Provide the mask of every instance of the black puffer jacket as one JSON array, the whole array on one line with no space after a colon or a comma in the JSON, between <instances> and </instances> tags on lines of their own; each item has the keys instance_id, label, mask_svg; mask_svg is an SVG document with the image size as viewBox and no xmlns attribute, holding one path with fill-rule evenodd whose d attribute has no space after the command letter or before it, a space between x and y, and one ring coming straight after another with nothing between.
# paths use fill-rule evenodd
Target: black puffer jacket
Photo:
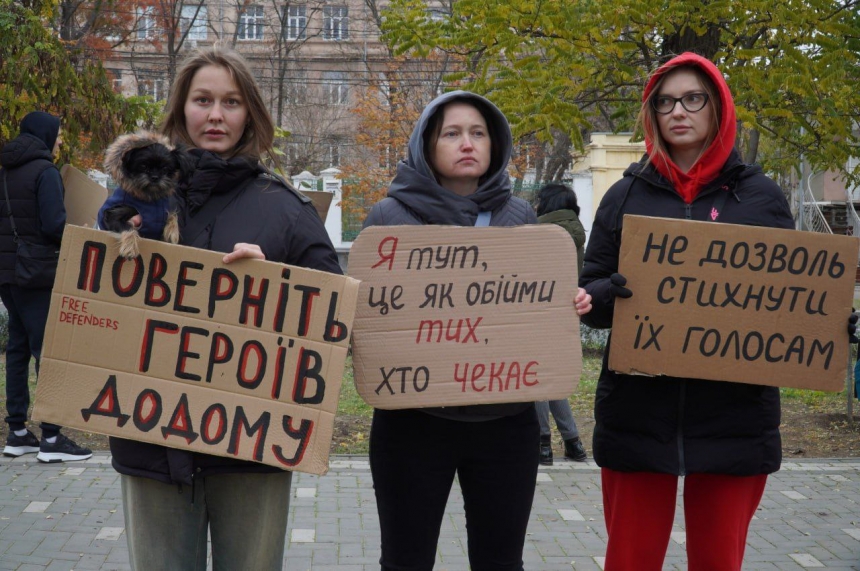
<instances>
[{"instance_id":1,"label":"black puffer jacket","mask_svg":"<svg viewBox=\"0 0 860 571\"><path fill-rule=\"evenodd\" d=\"M490 226L513 226L537 223L536 215L527 202L511 195L507 165L512 147L511 131L506 118L491 102L470 92L454 91L438 97L425 108L410 138L408 159L398 164L398 171L388 190L388 196L373 207L363 226L438 224L464 226L474 226L480 211L491 211ZM461 196L441 186L424 158L423 136L429 120L437 110L453 99L465 100L484 109L489 117L488 126L494 135L490 167L473 194ZM518 414L527 409L533 403L505 403L501 404L420 409L425 412L450 419L471 421L491 419Z\"/></svg>"},{"instance_id":2,"label":"black puffer jacket","mask_svg":"<svg viewBox=\"0 0 860 571\"><path fill-rule=\"evenodd\" d=\"M182 232L180 244L221 252L231 252L235 244L241 242L259 245L268 260L339 274L342 273L336 254L323 224L310 200L262 171L256 164L242 164L235 159L228 163L206 152L200 159L198 174L205 170L211 175L192 180L193 188L184 188L178 202ZM215 474L247 472L276 472L280 470L267 465L175 449L147 443L110 438L113 467L122 474L152 478L167 483L192 484L194 478ZM209 221L191 235L187 232L202 218ZM207 180L207 184L197 184L194 180Z\"/></svg>"},{"instance_id":3,"label":"black puffer jacket","mask_svg":"<svg viewBox=\"0 0 860 571\"><path fill-rule=\"evenodd\" d=\"M706 473L750 475L771 473L779 469L781 456L779 392L777 388L747 384L667 377L652 378L619 374L609 370L607 348L597 390L595 409L594 458L600 466L619 471L642 471L677 474ZM624 178L611 187L602 200L593 225L580 282L594 298L592 311L582 319L589 326L601 328L611 327L615 300L609 295L609 276L618 269L620 231L624 214L707 220L719 193L729 193L719 215L719 222L791 229L794 225L787 202L780 188L757 167L742 164L733 150L719 177L704 187L689 206L652 165L632 164L624 174Z\"/></svg>"},{"instance_id":4,"label":"black puffer jacket","mask_svg":"<svg viewBox=\"0 0 860 571\"><path fill-rule=\"evenodd\" d=\"M5 197L2 187L4 174L16 230L19 236L32 243L47 245L60 245L65 223L64 191L60 174L53 162L52 154L45 141L32 134L23 133L4 146L0 155L0 163L3 167L0 173L0 202L3 214L0 218L0 283L15 283L16 246ZM56 126L53 136L55 140L59 129L59 120L55 118Z\"/></svg>"}]
</instances>

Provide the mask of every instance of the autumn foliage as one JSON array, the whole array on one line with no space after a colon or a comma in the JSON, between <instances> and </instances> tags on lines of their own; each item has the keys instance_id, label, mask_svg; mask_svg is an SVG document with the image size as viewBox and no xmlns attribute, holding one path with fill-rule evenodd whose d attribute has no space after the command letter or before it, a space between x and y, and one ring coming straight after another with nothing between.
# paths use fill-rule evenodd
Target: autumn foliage
<instances>
[{"instance_id":1,"label":"autumn foliage","mask_svg":"<svg viewBox=\"0 0 860 571\"><path fill-rule=\"evenodd\" d=\"M391 62L387 71L356 94L356 103L352 111L358 119L358 127L355 135L356 149L349 161L341 166L343 185L343 199L342 206L344 213L354 219L363 220L371 206L385 197L388 186L395 174L397 162L406 157L409 137L425 105L432 99L433 93L427 86L418 84L403 73L405 62L401 59Z\"/></svg>"}]
</instances>

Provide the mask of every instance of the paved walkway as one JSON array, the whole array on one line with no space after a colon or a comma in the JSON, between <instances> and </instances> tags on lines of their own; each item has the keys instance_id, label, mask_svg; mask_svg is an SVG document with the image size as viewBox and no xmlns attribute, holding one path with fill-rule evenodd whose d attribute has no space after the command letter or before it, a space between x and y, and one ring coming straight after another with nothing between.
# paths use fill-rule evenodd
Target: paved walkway
<instances>
[{"instance_id":1,"label":"paved walkway","mask_svg":"<svg viewBox=\"0 0 860 571\"><path fill-rule=\"evenodd\" d=\"M37 463L33 454L17 459L0 458L0 571L101 571L129 569L118 478L104 452L85 462L51 465ZM744 570L788 570L820 569L860 570L860 459L784 463L782 470L769 479L762 504L750 528ZM378 569L379 543L378 523L367 457L334 456L329 473L322 477L298 474L294 482L285 570L291 571L361 571ZM606 536L603 520L598 468L592 463L581 464L556 460L556 466L541 469L524 557L526 570L601 570ZM455 485L439 544L436 571L465 571L467 567L462 499ZM679 507L664 569L685 569L683 518Z\"/></svg>"}]
</instances>

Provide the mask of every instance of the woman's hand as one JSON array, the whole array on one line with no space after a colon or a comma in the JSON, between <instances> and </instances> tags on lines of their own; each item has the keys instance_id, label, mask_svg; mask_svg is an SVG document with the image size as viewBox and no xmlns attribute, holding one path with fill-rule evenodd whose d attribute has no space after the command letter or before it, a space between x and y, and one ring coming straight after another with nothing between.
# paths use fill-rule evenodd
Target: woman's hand
<instances>
[{"instance_id":1,"label":"woman's hand","mask_svg":"<svg viewBox=\"0 0 860 571\"><path fill-rule=\"evenodd\" d=\"M578 288L577 294L574 300L576 311L579 316L585 315L591 311L592 307L592 296L586 292L585 288Z\"/></svg>"},{"instance_id":2,"label":"woman's hand","mask_svg":"<svg viewBox=\"0 0 860 571\"><path fill-rule=\"evenodd\" d=\"M632 297L633 294L631 290L626 287L627 279L619 273L613 273L610 277L610 286L609 291L613 298L618 297L625 299Z\"/></svg>"},{"instance_id":3,"label":"woman's hand","mask_svg":"<svg viewBox=\"0 0 860 571\"><path fill-rule=\"evenodd\" d=\"M265 260L266 258L260 247L256 244L238 243L234 245L233 251L225 255L222 260L224 264L228 264L236 260L247 258Z\"/></svg>"}]
</instances>

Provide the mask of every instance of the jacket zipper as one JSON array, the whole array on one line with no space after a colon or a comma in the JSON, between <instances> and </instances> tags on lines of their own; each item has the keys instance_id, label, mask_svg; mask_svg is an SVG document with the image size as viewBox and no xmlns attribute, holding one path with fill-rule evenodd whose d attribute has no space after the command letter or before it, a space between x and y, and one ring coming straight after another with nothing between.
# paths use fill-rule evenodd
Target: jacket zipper
<instances>
[{"instance_id":1,"label":"jacket zipper","mask_svg":"<svg viewBox=\"0 0 860 571\"><path fill-rule=\"evenodd\" d=\"M680 380L678 407L678 415L676 435L676 443L678 454L678 476L686 476L686 465L683 440L684 442L683 418L684 416L687 380ZM665 185L658 181L650 180L637 174L636 176L643 179L647 185L648 184L666 189L677 195L674 190L670 185ZM712 193L721 188L725 189L725 185L715 184L697 195L696 200ZM692 220L692 204L684 203L684 217L688 220ZM734 174L734 170L740 171L745 167L739 166L727 173L719 179L730 178L727 174ZM741 202L734 189L731 189L732 194L736 201Z\"/></svg>"}]
</instances>

